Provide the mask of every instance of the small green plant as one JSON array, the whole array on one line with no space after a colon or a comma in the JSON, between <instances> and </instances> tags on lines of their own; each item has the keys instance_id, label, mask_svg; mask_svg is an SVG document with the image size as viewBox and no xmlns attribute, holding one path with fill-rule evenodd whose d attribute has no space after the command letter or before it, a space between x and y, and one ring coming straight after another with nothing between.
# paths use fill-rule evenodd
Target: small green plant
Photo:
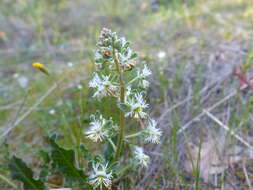
<instances>
[{"instance_id":1,"label":"small green plant","mask_svg":"<svg viewBox=\"0 0 253 190\"><path fill-rule=\"evenodd\" d=\"M112 176L110 175L104 178L99 177L99 173L103 171L105 175L108 166L116 164L115 169L108 172L111 174L115 171L119 171L123 163L127 163L128 166L134 167L137 165L147 167L149 162L149 157L144 153L143 149L130 143L129 138L142 137L146 143L158 143L161 135L161 130L157 129L155 120L151 119L146 112L148 105L145 101L146 90L149 84L149 82L145 78L152 74L146 65L135 69L137 54L131 50L129 42L124 37L122 38L118 37L115 32L112 32L108 29L104 28L101 32L99 41L97 45L98 47L95 53L95 63L98 71L94 74L94 78L90 81L89 86L95 89L93 97L101 99L108 96L113 97L119 109L120 115L119 124L115 124L112 118L106 119L99 113L91 117L90 129L86 133L88 138L95 142L104 142L108 141L114 151L112 159L108 160L104 157L105 163L98 163L93 167L94 171L94 175L90 182L93 186L95 188L101 185L104 180L106 188L110 188ZM132 135L125 135L126 126L125 121L127 117L138 121L142 130ZM128 146L131 151L131 155L128 159L126 152ZM122 153L122 147L124 147L124 151Z\"/></svg>"},{"instance_id":2,"label":"small green plant","mask_svg":"<svg viewBox=\"0 0 253 190\"><path fill-rule=\"evenodd\" d=\"M24 162L14 156L11 160L9 166L12 177L23 182L25 189L46 189L50 184L49 180L50 176L57 174L64 179L58 186L70 187L80 189L110 189L117 186L115 182L119 183L121 178L130 171L134 171L139 167L148 167L150 160L149 156L145 154L143 148L135 144L134 138L140 138L143 143L159 143L162 132L157 128L157 124L155 120L150 118L147 112L148 105L145 100L148 84L147 77L152 74L147 65L137 65L137 53L133 52L130 47L130 43L123 37L118 37L116 33L104 27L101 32L95 53L95 61L96 71L93 77L89 83L89 87L94 89L93 98L101 102L108 97L118 108L118 112L113 115L109 118L105 118L102 113L98 111L90 116L89 129L84 131L84 136L95 144L96 149L92 151L82 143L74 150L67 150L57 145L57 135L48 138L49 150L39 152L43 162L40 166L41 170L39 179L34 179L32 171L28 168ZM126 134L128 127L136 128L140 126L133 134ZM125 123L130 120L134 120L130 126Z\"/></svg>"}]
</instances>

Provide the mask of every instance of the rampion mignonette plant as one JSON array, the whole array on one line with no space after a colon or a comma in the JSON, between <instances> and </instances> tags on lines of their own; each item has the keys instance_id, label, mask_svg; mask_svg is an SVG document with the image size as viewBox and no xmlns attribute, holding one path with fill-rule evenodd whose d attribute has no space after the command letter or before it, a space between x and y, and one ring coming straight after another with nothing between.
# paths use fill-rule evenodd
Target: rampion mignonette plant
<instances>
[{"instance_id":1,"label":"rampion mignonette plant","mask_svg":"<svg viewBox=\"0 0 253 190\"><path fill-rule=\"evenodd\" d=\"M146 90L149 85L147 78L152 73L146 65L142 65L138 68L136 63L137 55L129 46L131 44L123 37L118 37L116 33L104 27L101 32L95 53L95 59L96 71L92 79L89 83L89 86L94 89L94 93L93 97L100 100L106 97L114 97L119 110L120 117L118 125L112 118L106 118L101 114L99 112L91 116L90 128L85 131L85 135L93 142L109 142L114 151L114 158L110 162L104 158L104 161L97 162L93 162L92 167L93 170L89 178L89 182L95 190L99 186L102 190L103 186L110 189L113 181L115 171L123 162L133 166L147 167L150 160L149 156L145 154L143 148L129 143L129 138L140 137L146 143L159 143L162 132L157 128L157 124L155 120L150 118L146 111L149 106L145 100ZM140 124L140 131L136 133L128 135L125 134L126 124L125 120L129 118L135 120ZM129 147L132 156L128 158L123 154L122 147ZM114 170L108 165L113 165L118 163Z\"/></svg>"}]
</instances>

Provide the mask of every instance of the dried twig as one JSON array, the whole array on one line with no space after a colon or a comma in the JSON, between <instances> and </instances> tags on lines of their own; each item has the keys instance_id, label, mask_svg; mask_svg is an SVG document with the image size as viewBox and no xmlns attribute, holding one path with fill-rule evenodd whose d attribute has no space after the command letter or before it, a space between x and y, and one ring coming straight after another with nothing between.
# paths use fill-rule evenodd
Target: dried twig
<instances>
[{"instance_id":1,"label":"dried twig","mask_svg":"<svg viewBox=\"0 0 253 190\"><path fill-rule=\"evenodd\" d=\"M224 124L217 118L208 111L207 110L203 110L204 115L205 114L214 121L222 127L227 131L228 131L231 136L233 136L243 144L248 147L248 148L253 149L253 147L246 141L241 137L239 135L235 134L235 132L231 130L228 126Z\"/></svg>"},{"instance_id":2,"label":"dried twig","mask_svg":"<svg viewBox=\"0 0 253 190\"><path fill-rule=\"evenodd\" d=\"M13 109L23 101L18 101L16 102L8 105L2 106L0 106L0 110L4 110Z\"/></svg>"},{"instance_id":3,"label":"dried twig","mask_svg":"<svg viewBox=\"0 0 253 190\"><path fill-rule=\"evenodd\" d=\"M244 160L242 167L243 167L243 171L246 179L247 185L248 183L249 190L253 190L250 179L249 178L247 170L245 166L245 162Z\"/></svg>"},{"instance_id":4,"label":"dried twig","mask_svg":"<svg viewBox=\"0 0 253 190\"><path fill-rule=\"evenodd\" d=\"M191 96L190 96L179 102L175 104L165 111L164 112L159 118L158 121L158 123L164 119L168 113L169 113L173 110L182 105L183 105L189 101L193 99L193 95ZM226 76L227 77L222 78L224 79L218 80L214 82L208 86L203 88L199 93L202 94L204 93L215 86L218 82L222 81L228 77Z\"/></svg>"},{"instance_id":5,"label":"dried twig","mask_svg":"<svg viewBox=\"0 0 253 190\"><path fill-rule=\"evenodd\" d=\"M206 110L210 111L214 109L218 106L220 105L232 97L236 95L237 91L238 90L235 90L228 95L216 103L212 106L206 109ZM188 122L179 130L178 129L177 135L181 134L184 130L185 130L193 123L198 120L203 116L206 114L202 111L201 113Z\"/></svg>"},{"instance_id":6,"label":"dried twig","mask_svg":"<svg viewBox=\"0 0 253 190\"><path fill-rule=\"evenodd\" d=\"M223 103L237 94L238 90L235 90L233 91L225 97L219 101L214 104L214 105L210 107L205 109L205 110L210 112L211 111ZM178 130L177 134L179 135L180 134L185 130L193 123L198 120L203 116L205 115L204 111L201 112L201 113L188 122L179 130ZM244 84L244 85L240 87L240 90L243 90L249 87L248 84ZM253 80L251 79L249 83L251 83Z\"/></svg>"}]
</instances>

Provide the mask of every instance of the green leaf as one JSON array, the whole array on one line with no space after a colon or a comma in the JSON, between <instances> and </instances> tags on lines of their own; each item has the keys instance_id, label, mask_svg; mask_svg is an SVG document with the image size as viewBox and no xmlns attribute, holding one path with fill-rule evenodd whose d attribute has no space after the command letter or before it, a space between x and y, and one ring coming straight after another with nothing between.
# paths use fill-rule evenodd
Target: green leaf
<instances>
[{"instance_id":1,"label":"green leaf","mask_svg":"<svg viewBox=\"0 0 253 190\"><path fill-rule=\"evenodd\" d=\"M82 142L79 147L79 148L82 153L85 160L92 160L93 158L91 154L84 144Z\"/></svg>"},{"instance_id":2,"label":"green leaf","mask_svg":"<svg viewBox=\"0 0 253 190\"><path fill-rule=\"evenodd\" d=\"M126 112L130 111L130 107L126 104L122 103L117 103L117 107L121 110L125 112Z\"/></svg>"},{"instance_id":3,"label":"green leaf","mask_svg":"<svg viewBox=\"0 0 253 190\"><path fill-rule=\"evenodd\" d=\"M137 53L133 53L130 58L130 59L134 59L138 57L138 54Z\"/></svg>"},{"instance_id":4,"label":"green leaf","mask_svg":"<svg viewBox=\"0 0 253 190\"><path fill-rule=\"evenodd\" d=\"M74 181L78 181L84 184L88 183L87 182L87 177L84 173L83 170L79 169L76 168L74 162L75 164L75 155L73 150L67 150L58 146L55 141L56 137L54 134L50 139L50 145L52 149L51 152L51 156L53 163L59 170L66 179Z\"/></svg>"},{"instance_id":5,"label":"green leaf","mask_svg":"<svg viewBox=\"0 0 253 190\"><path fill-rule=\"evenodd\" d=\"M114 156L114 151L110 143L108 142L107 141L103 147L102 151L105 159L110 162L113 160Z\"/></svg>"},{"instance_id":6,"label":"green leaf","mask_svg":"<svg viewBox=\"0 0 253 190\"><path fill-rule=\"evenodd\" d=\"M9 168L11 177L15 180L18 180L23 182L23 184L24 190L43 190L47 189L44 185L42 181L38 180L35 180L33 177L33 171L29 168L27 166L25 162L24 162L20 159L14 156L13 156L10 161L9 164Z\"/></svg>"},{"instance_id":7,"label":"green leaf","mask_svg":"<svg viewBox=\"0 0 253 190\"><path fill-rule=\"evenodd\" d=\"M38 156L42 158L45 164L48 164L50 161L50 157L47 151L41 149L41 151L40 149L37 153Z\"/></svg>"}]
</instances>

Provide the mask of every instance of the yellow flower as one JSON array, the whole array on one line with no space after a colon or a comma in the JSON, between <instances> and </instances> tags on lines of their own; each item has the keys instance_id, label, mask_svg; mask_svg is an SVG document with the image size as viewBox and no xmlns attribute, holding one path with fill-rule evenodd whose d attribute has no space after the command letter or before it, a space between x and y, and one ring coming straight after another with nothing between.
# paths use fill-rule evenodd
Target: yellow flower
<instances>
[{"instance_id":1,"label":"yellow flower","mask_svg":"<svg viewBox=\"0 0 253 190\"><path fill-rule=\"evenodd\" d=\"M38 62L34 62L33 64L32 62L32 66L37 69L38 69L44 73L48 75L49 75L49 73L44 66L44 65Z\"/></svg>"}]
</instances>

